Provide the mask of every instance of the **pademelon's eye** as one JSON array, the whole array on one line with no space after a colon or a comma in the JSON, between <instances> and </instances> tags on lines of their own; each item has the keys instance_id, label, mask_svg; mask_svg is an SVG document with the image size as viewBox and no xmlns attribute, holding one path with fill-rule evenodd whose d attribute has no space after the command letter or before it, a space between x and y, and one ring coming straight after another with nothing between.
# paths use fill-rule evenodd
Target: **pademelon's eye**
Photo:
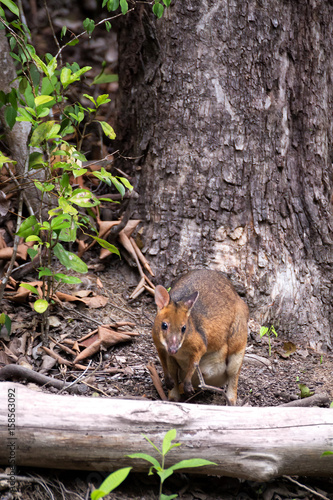
<instances>
[{"instance_id":1,"label":"pademelon's eye","mask_svg":"<svg viewBox=\"0 0 333 500\"><path fill-rule=\"evenodd\" d=\"M186 330L186 325L184 325L183 327L182 325L181 332L183 334L184 334Z\"/></svg>"},{"instance_id":2,"label":"pademelon's eye","mask_svg":"<svg viewBox=\"0 0 333 500\"><path fill-rule=\"evenodd\" d=\"M162 330L164 330L164 331L168 329L168 324L166 322L162 322L162 326L161 324Z\"/></svg>"}]
</instances>

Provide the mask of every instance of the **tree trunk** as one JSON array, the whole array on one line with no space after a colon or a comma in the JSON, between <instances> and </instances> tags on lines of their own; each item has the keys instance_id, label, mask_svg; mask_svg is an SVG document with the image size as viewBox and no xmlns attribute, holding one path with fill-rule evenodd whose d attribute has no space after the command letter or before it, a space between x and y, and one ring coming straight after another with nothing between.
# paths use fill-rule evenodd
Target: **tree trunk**
<instances>
[{"instance_id":1,"label":"tree trunk","mask_svg":"<svg viewBox=\"0 0 333 500\"><path fill-rule=\"evenodd\" d=\"M23 185L25 194L34 214L39 213L42 200L40 191L34 185L33 180L45 181L45 177L43 171L33 171L33 174L29 174L27 167L29 159L28 141L31 128L31 124L27 122L16 122L12 129L6 124L5 115L5 105L0 109L0 121L5 131L5 135L12 159L17 162L15 168L16 175L19 180L19 183ZM1 70L0 77L0 90L6 94L10 92L13 88L18 89L18 85L17 75L13 59L10 55L10 47L6 36L6 32L3 28L0 32L0 66ZM44 205L48 197L44 193ZM44 215L47 216L46 210Z\"/></svg>"},{"instance_id":2,"label":"tree trunk","mask_svg":"<svg viewBox=\"0 0 333 500\"><path fill-rule=\"evenodd\" d=\"M261 324L274 324L275 328L292 335L295 340L308 339L314 347L332 346L333 332L332 289L333 277L332 201L333 183L332 157L333 69L333 4L328 0L278 1L274 2L188 0L174 1L160 21L143 9L130 17L119 33L120 65L122 145L128 155L136 157L140 199L137 216L146 221L145 238L146 250L162 282L189 268L207 266L223 271L238 284L238 290L245 295L253 316Z\"/></svg>"},{"instance_id":3,"label":"tree trunk","mask_svg":"<svg viewBox=\"0 0 333 500\"><path fill-rule=\"evenodd\" d=\"M173 428L177 428L177 441L182 445L167 455L166 468L182 459L199 458L209 459L217 464L194 469L198 473L228 476L259 481L266 481L281 475L332 476L333 456L321 456L326 451L333 451L333 413L330 409L308 408L238 408L162 402L58 396L32 391L21 385L3 382L0 388L0 465L8 465L8 458L12 459L11 465L68 469L99 470L117 469L124 466L132 466L135 471L148 471L148 464L141 460L131 460L126 456L139 451L160 458L144 438L142 432L159 447L166 432Z\"/></svg>"}]
</instances>

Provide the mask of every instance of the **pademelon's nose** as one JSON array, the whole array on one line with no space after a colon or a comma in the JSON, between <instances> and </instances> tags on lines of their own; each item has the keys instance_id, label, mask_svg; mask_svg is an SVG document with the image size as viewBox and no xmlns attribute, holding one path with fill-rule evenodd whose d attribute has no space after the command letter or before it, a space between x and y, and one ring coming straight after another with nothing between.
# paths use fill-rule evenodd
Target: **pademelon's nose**
<instances>
[{"instance_id":1,"label":"pademelon's nose","mask_svg":"<svg viewBox=\"0 0 333 500\"><path fill-rule=\"evenodd\" d=\"M173 355L176 354L179 349L179 342L176 336L174 336L170 338L168 342L168 350L169 354Z\"/></svg>"}]
</instances>

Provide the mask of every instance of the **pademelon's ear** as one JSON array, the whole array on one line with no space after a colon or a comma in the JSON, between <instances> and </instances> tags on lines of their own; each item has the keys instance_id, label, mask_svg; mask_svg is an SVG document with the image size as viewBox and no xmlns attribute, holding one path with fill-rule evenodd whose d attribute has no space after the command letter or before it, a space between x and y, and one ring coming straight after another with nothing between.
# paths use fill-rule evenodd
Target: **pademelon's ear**
<instances>
[{"instance_id":1,"label":"pademelon's ear","mask_svg":"<svg viewBox=\"0 0 333 500\"><path fill-rule=\"evenodd\" d=\"M170 297L168 292L163 286L159 285L157 285L155 289L155 302L159 310L163 309L165 307L169 304L170 300Z\"/></svg>"},{"instance_id":2,"label":"pademelon's ear","mask_svg":"<svg viewBox=\"0 0 333 500\"><path fill-rule=\"evenodd\" d=\"M199 292L197 291L184 298L181 302L183 302L185 306L188 310L189 313L197 300L199 296Z\"/></svg>"}]
</instances>

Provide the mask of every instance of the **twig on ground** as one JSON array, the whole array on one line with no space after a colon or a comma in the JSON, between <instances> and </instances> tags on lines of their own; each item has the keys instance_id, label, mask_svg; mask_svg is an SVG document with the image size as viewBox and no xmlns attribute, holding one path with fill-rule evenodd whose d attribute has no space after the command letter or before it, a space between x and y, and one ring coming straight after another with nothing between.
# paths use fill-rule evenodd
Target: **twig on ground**
<instances>
[{"instance_id":1,"label":"twig on ground","mask_svg":"<svg viewBox=\"0 0 333 500\"><path fill-rule=\"evenodd\" d=\"M319 493L315 490L311 488L306 486L294 479L289 476L285 475L282 476L282 477L294 483L303 489L310 492L315 495L324 500L329 500L329 498Z\"/></svg>"},{"instance_id":2,"label":"twig on ground","mask_svg":"<svg viewBox=\"0 0 333 500\"><path fill-rule=\"evenodd\" d=\"M36 483L43 487L47 492L51 500L55 500L53 495L46 481L32 476L30 477L16 475L14 476L10 476L11 480L13 478L15 482L24 483ZM9 480L9 476L8 474L0 473L0 479L7 480L5 479Z\"/></svg>"},{"instance_id":3,"label":"twig on ground","mask_svg":"<svg viewBox=\"0 0 333 500\"><path fill-rule=\"evenodd\" d=\"M320 405L327 404L330 402L330 398L325 394L319 394L311 396L302 399L291 401L290 402L279 405L281 407L305 407L316 406Z\"/></svg>"},{"instance_id":4,"label":"twig on ground","mask_svg":"<svg viewBox=\"0 0 333 500\"><path fill-rule=\"evenodd\" d=\"M203 391L213 392L221 394L225 397L227 405L231 407L231 403L224 390L220 388L214 386L206 385L200 368L197 365L196 369L199 379L200 382L198 387Z\"/></svg>"},{"instance_id":5,"label":"twig on ground","mask_svg":"<svg viewBox=\"0 0 333 500\"><path fill-rule=\"evenodd\" d=\"M73 362L71 362L64 358L60 355L56 353L50 349L44 346L42 346L42 349L49 355L55 359L56 359L59 364L61 364L72 367L74 366L75 367L79 369L84 370L88 367L85 366L80 364L76 364L76 363L73 365Z\"/></svg>"},{"instance_id":6,"label":"twig on ground","mask_svg":"<svg viewBox=\"0 0 333 500\"><path fill-rule=\"evenodd\" d=\"M90 360L87 367L75 380L64 387L59 391L59 395L60 394L65 390L67 390L75 385L84 379L86 373L89 369L91 365L92 361L93 360ZM88 375L91 376L91 374ZM98 367L99 369L99 364Z\"/></svg>"}]
</instances>

